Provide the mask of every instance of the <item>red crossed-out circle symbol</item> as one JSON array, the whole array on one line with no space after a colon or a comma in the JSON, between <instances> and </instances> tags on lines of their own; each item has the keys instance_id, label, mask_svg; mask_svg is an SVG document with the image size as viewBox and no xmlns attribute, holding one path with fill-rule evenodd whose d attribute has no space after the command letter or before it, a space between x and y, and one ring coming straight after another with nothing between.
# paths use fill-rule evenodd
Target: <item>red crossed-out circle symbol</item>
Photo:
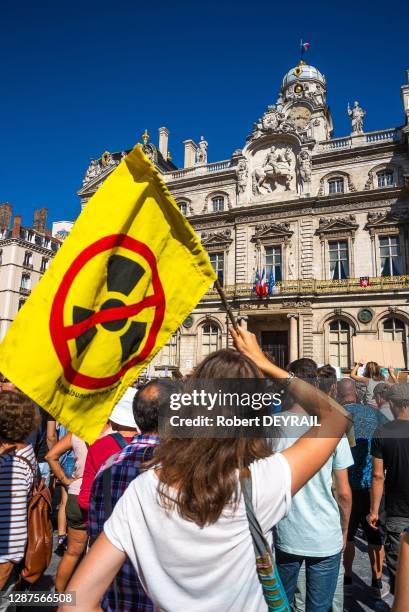
<instances>
[{"instance_id":1,"label":"red crossed-out circle symbol","mask_svg":"<svg viewBox=\"0 0 409 612\"><path fill-rule=\"evenodd\" d=\"M130 368L146 359L153 349L164 318L166 301L164 291L158 274L156 258L153 253L147 245L125 234L114 234L102 238L90 245L81 252L72 263L65 274L55 295L51 309L49 326L52 343L63 369L66 380L78 387L89 389L96 389L108 387L118 381ZM64 325L64 309L68 294L77 276L88 262L97 255L118 247L123 248L138 254L146 261L150 270L153 290L153 294L145 297L137 303L110 308L94 313L81 322L70 325ZM134 356L121 366L119 370L110 375L101 378L89 376L77 371L73 366L68 341L76 338L95 325L134 317L143 310L154 307L154 317L146 339L138 355Z\"/></svg>"}]
</instances>

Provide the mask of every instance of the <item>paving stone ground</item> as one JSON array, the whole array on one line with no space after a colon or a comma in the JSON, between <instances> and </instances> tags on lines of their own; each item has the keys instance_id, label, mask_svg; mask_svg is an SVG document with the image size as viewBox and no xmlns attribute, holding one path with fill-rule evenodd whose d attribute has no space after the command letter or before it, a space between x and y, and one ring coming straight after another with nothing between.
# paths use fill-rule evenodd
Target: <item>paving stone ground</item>
<instances>
[{"instance_id":1,"label":"paving stone ground","mask_svg":"<svg viewBox=\"0 0 409 612\"><path fill-rule=\"evenodd\" d=\"M356 540L356 554L353 569L353 589L351 597L345 598L344 607L344 612L388 612L391 608L393 602L393 598L390 594L382 600L373 598L370 587L371 583L371 573L366 543L359 534ZM39 582L34 586L32 590L39 591L50 591L54 585L54 579L56 571L60 558L54 554L50 565L47 571ZM21 609L21 612L43 612L51 608L37 607L27 607ZM386 568L384 568L384 579L388 583ZM237 612L246 612L237 610Z\"/></svg>"}]
</instances>

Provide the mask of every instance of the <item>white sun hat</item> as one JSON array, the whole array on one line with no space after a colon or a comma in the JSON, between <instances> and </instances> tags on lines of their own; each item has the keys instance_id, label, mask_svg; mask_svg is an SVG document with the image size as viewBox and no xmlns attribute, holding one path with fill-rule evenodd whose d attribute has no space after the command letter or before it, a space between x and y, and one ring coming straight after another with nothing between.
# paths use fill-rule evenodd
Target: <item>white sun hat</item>
<instances>
[{"instance_id":1,"label":"white sun hat","mask_svg":"<svg viewBox=\"0 0 409 612\"><path fill-rule=\"evenodd\" d=\"M118 425L138 429L133 415L133 400L137 390L133 387L129 387L126 391L122 397L115 406L109 418L109 420Z\"/></svg>"}]
</instances>

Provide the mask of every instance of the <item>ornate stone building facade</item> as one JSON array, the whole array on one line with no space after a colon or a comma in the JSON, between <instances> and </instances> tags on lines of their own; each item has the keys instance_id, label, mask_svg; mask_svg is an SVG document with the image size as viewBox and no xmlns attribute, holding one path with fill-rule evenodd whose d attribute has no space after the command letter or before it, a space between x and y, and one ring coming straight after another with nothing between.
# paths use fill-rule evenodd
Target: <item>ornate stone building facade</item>
<instances>
[{"instance_id":1,"label":"ornate stone building facade","mask_svg":"<svg viewBox=\"0 0 409 612\"><path fill-rule=\"evenodd\" d=\"M42 208L34 212L34 221L32 227L22 226L22 216L15 215L12 223L12 205L3 202L0 206L0 340L2 340L18 311L24 304L34 287L41 278L47 269L51 260L60 247L63 237L54 235L55 233L46 228L48 212L46 208Z\"/></svg>"},{"instance_id":2,"label":"ornate stone building facade","mask_svg":"<svg viewBox=\"0 0 409 612\"><path fill-rule=\"evenodd\" d=\"M404 343L405 355L409 328L409 146L409 71L401 92L404 111L404 126L372 132L364 132L364 112L357 101L347 109L351 122L351 135L333 139L333 125L327 101L327 82L318 69L301 62L285 74L278 98L253 125L250 135L228 160L208 163L208 142L202 137L197 145L193 140L184 140L185 154L184 169L175 167L168 152L168 129L159 128L159 147L149 143L146 131L143 140L144 150L158 167L177 203L200 237L237 316L245 318L249 329L257 333L261 343L282 364L301 356L311 357L320 362L348 369L358 356L353 354L352 336L361 335L368 339L386 339ZM151 373L161 368L178 367L185 373L210 351L229 345L228 322L216 291L211 289L150 366ZM125 153L105 153L100 160L91 162L79 194L83 205ZM270 281L270 295L260 298L253 291L256 270Z\"/></svg>"}]
</instances>

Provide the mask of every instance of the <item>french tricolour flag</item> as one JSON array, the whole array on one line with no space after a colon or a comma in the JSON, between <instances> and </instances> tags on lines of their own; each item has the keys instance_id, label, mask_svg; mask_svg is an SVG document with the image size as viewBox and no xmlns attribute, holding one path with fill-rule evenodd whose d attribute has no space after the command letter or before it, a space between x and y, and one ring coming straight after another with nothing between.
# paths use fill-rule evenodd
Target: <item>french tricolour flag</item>
<instances>
[{"instance_id":1,"label":"french tricolour flag","mask_svg":"<svg viewBox=\"0 0 409 612\"><path fill-rule=\"evenodd\" d=\"M310 47L310 43L308 42L304 42L301 40L300 42L301 54L303 54L307 51L308 51Z\"/></svg>"}]
</instances>

